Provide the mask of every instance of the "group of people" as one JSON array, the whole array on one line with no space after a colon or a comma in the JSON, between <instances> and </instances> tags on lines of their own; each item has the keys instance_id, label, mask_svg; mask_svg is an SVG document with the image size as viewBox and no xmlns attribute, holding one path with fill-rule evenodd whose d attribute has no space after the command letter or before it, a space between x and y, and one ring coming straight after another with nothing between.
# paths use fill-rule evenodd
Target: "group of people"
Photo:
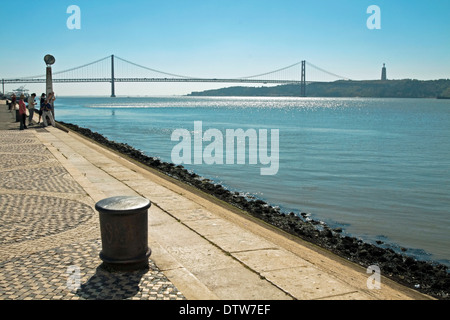
<instances>
[{"instance_id":1,"label":"group of people","mask_svg":"<svg viewBox=\"0 0 450 320\"><path fill-rule=\"evenodd\" d=\"M43 127L47 127L48 123L47 118L48 118L52 126L55 127L54 115L53 110L53 103L56 98L54 92L50 92L47 98L45 93L42 93L40 101L40 109L36 111L39 113L39 119L37 124L41 124L41 117L43 122ZM35 101L36 95L34 92L28 99L28 105L25 104L25 97L22 93L19 98L19 112L20 130L28 129L26 122L27 114L27 108L29 113L28 120L28 125L32 124L34 113L36 109L35 107L37 104ZM15 94L11 98L12 101L10 109L11 111L15 109L16 99Z\"/></svg>"}]
</instances>

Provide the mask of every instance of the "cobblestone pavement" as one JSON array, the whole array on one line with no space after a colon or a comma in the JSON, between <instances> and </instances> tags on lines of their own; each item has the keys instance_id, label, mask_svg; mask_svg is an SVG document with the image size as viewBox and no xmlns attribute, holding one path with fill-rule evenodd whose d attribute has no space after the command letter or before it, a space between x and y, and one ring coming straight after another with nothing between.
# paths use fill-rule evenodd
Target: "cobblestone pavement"
<instances>
[{"instance_id":1,"label":"cobblestone pavement","mask_svg":"<svg viewBox=\"0 0 450 320\"><path fill-rule=\"evenodd\" d=\"M99 255L101 248L98 214L95 210L93 201L35 135L36 130L43 131L43 128L20 131L15 129L10 114L0 110L0 285L0 300L52 300L56 299L69 300L79 299L84 300L98 299L107 300L184 300L184 296L165 276L150 259L148 269L130 272L109 272L103 268Z\"/></svg>"},{"instance_id":2,"label":"cobblestone pavement","mask_svg":"<svg viewBox=\"0 0 450 320\"><path fill-rule=\"evenodd\" d=\"M65 245L27 255L17 257L0 263L1 272L0 277L1 298L19 300L39 300L56 299L73 300L82 299L121 300L125 299L140 300L174 300L183 299L183 295L173 286L151 261L148 270L128 272L109 272L103 269L98 260L98 253L101 247L100 240L89 240Z\"/></svg>"}]
</instances>

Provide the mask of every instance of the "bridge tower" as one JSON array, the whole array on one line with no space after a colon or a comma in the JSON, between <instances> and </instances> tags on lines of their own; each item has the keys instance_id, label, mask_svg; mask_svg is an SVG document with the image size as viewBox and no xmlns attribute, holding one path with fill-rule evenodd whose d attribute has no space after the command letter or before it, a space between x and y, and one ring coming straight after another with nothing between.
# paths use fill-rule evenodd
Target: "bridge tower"
<instances>
[{"instance_id":1,"label":"bridge tower","mask_svg":"<svg viewBox=\"0 0 450 320\"><path fill-rule=\"evenodd\" d=\"M306 61L304 60L302 61L301 78L301 97L306 97Z\"/></svg>"},{"instance_id":2,"label":"bridge tower","mask_svg":"<svg viewBox=\"0 0 450 320\"><path fill-rule=\"evenodd\" d=\"M116 97L115 94L115 85L114 68L114 55L111 55L111 97Z\"/></svg>"}]
</instances>

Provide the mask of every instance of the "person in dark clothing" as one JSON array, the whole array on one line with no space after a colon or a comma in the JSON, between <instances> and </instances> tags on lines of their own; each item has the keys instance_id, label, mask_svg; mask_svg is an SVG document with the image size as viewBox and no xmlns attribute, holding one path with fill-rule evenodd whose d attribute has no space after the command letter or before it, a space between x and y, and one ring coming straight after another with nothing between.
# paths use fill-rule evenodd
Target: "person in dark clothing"
<instances>
[{"instance_id":1,"label":"person in dark clothing","mask_svg":"<svg viewBox=\"0 0 450 320\"><path fill-rule=\"evenodd\" d=\"M39 112L39 117L38 124L40 123L43 112L43 109L45 104L46 98L46 94L44 93L41 94L40 103L40 108L38 112Z\"/></svg>"}]
</instances>

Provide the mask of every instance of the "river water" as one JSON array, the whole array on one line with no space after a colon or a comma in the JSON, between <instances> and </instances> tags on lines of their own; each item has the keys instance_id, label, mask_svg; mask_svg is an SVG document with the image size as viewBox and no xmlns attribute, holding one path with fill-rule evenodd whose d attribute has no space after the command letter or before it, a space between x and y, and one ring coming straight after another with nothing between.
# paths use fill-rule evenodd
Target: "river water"
<instances>
[{"instance_id":1,"label":"river water","mask_svg":"<svg viewBox=\"0 0 450 320\"><path fill-rule=\"evenodd\" d=\"M439 261L450 266L450 101L430 99L304 98L291 98L191 97L173 96L140 98L60 97L55 102L56 119L91 129L114 141L126 143L149 155L168 162L185 160L182 165L200 175L222 184L231 190L243 192L265 200L287 212L309 212L313 219L323 221L332 227L342 227L345 233L369 242L382 241L384 246L399 250L406 247L407 253L420 259ZM251 139L256 137L258 145L252 149L249 142L241 148L246 153L245 164L239 164L237 158L226 160L232 149L227 149L227 130L239 130L254 134ZM267 137L267 150L261 153L261 142ZM262 174L262 168L272 168L270 174ZM190 138L191 151L187 147L187 134ZM212 155L217 162L209 165ZM208 133L214 137L208 141ZM250 163L251 155L255 161Z\"/></svg>"}]
</instances>

